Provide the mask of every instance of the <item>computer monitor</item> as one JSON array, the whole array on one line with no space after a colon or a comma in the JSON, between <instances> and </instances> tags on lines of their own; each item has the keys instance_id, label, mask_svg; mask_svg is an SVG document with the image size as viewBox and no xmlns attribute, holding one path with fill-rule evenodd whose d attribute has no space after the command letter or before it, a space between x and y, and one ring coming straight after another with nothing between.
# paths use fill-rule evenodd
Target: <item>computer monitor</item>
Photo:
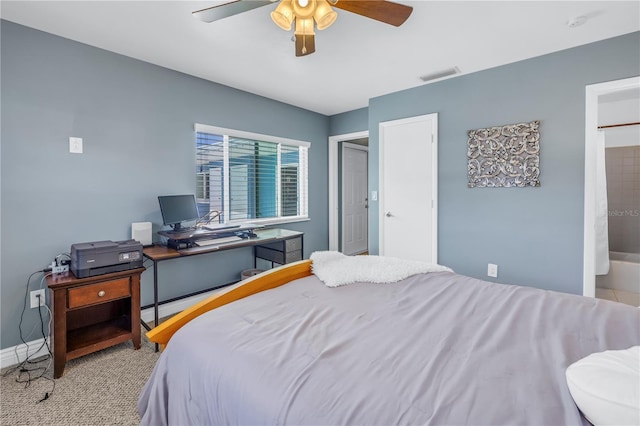
<instances>
[{"instance_id":1,"label":"computer monitor","mask_svg":"<svg viewBox=\"0 0 640 426\"><path fill-rule=\"evenodd\" d=\"M182 222L197 220L199 215L194 194L188 194L186 195L157 196L159 203L164 225L168 225L172 227L174 232L178 232L182 230Z\"/></svg>"}]
</instances>

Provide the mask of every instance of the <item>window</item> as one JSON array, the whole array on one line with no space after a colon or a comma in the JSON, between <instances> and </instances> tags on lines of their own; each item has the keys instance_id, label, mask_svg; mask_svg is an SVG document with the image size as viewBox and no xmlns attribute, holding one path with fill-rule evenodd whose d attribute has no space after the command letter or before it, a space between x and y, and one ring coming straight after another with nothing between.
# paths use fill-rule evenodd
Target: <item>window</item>
<instances>
[{"instance_id":1,"label":"window","mask_svg":"<svg viewBox=\"0 0 640 426\"><path fill-rule=\"evenodd\" d=\"M307 195L308 155L310 143L196 124L196 196L201 216L212 211L220 212L220 222L225 223L248 221L274 223L298 220L308 218L308 199Z\"/></svg>"}]
</instances>

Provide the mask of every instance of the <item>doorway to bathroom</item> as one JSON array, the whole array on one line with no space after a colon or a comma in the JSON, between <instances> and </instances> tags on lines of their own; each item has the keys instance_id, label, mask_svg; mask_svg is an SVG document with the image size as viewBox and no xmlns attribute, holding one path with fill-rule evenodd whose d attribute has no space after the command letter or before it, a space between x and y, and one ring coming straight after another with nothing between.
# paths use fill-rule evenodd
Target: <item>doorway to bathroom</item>
<instances>
[{"instance_id":1,"label":"doorway to bathroom","mask_svg":"<svg viewBox=\"0 0 640 426\"><path fill-rule=\"evenodd\" d=\"M640 305L640 77L627 79L587 86L585 144L585 202L584 281L583 294L634 305Z\"/></svg>"}]
</instances>

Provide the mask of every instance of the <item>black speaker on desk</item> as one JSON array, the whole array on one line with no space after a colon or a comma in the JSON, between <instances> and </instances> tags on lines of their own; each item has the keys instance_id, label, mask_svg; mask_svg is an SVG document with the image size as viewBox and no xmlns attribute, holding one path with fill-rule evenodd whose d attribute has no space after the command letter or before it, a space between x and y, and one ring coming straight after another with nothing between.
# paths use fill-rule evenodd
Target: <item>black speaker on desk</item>
<instances>
[{"instance_id":1,"label":"black speaker on desk","mask_svg":"<svg viewBox=\"0 0 640 426\"><path fill-rule=\"evenodd\" d=\"M192 242L188 240L182 240L168 239L167 244L168 247L177 250L185 249L195 247L196 245Z\"/></svg>"}]
</instances>

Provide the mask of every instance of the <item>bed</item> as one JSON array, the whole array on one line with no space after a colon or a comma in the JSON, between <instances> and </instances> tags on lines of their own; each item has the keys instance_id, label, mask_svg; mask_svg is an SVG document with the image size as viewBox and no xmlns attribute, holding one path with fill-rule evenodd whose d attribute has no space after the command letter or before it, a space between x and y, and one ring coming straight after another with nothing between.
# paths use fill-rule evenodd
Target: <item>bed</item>
<instances>
[{"instance_id":1,"label":"bed","mask_svg":"<svg viewBox=\"0 0 640 426\"><path fill-rule=\"evenodd\" d=\"M565 375L567 367L591 354L640 345L640 309L607 301L525 287L492 283L441 270L419 273L391 283L356 282L330 287L312 272L312 264L309 260L282 267L252 278L190 308L148 333L150 340L163 344L164 350L140 396L138 407L142 425L391 425L412 424L535 425L589 424L571 397Z\"/></svg>"}]
</instances>

